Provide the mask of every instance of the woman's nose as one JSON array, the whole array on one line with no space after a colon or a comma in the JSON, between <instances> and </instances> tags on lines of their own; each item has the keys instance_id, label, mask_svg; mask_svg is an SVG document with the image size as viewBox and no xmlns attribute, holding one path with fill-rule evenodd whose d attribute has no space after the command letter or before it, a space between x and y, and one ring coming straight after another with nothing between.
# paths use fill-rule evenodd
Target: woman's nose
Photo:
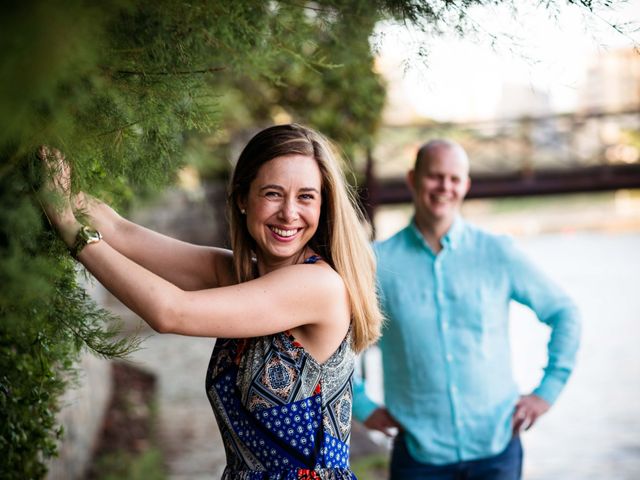
<instances>
[{"instance_id":1,"label":"woman's nose","mask_svg":"<svg viewBox=\"0 0 640 480\"><path fill-rule=\"evenodd\" d=\"M298 219L298 211L296 203L292 200L285 200L282 205L282 207L280 212L284 220L288 222Z\"/></svg>"}]
</instances>

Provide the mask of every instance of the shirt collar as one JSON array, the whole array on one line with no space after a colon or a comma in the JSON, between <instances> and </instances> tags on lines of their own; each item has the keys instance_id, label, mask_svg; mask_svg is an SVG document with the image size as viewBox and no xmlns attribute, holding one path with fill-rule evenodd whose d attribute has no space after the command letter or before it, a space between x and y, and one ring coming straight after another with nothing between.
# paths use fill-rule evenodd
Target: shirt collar
<instances>
[{"instance_id":1,"label":"shirt collar","mask_svg":"<svg viewBox=\"0 0 640 480\"><path fill-rule=\"evenodd\" d=\"M457 215L452 225L448 231L443 238L442 242L444 247L451 247L449 248L454 249L459 245L462 235L464 228L464 221L460 215Z\"/></svg>"},{"instance_id":2,"label":"shirt collar","mask_svg":"<svg viewBox=\"0 0 640 480\"><path fill-rule=\"evenodd\" d=\"M460 215L457 215L454 220L450 228L443 237L441 242L444 249L449 249L447 248L455 249L458 245L461 239L464 228L464 221ZM414 215L411 220L410 225L410 229L419 241L430 250L431 250L417 226Z\"/></svg>"}]
</instances>

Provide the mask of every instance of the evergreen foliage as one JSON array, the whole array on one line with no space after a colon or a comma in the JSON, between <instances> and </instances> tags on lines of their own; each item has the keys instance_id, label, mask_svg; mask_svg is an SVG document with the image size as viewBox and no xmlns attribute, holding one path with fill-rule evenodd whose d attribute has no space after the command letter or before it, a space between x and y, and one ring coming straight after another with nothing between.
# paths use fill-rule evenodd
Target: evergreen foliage
<instances>
[{"instance_id":1,"label":"evergreen foliage","mask_svg":"<svg viewBox=\"0 0 640 480\"><path fill-rule=\"evenodd\" d=\"M311 125L338 143L345 152L347 160L352 160L371 144L372 135L378 125L384 101L384 86L380 77L373 73L373 60L369 39L376 23L380 17L380 12L371 8L371 2L363 1L347 1L336 19L317 17L322 10L317 9L312 11L316 21L304 21L310 14L308 10L297 8L279 12L279 22L293 26L304 26L306 31L299 45L296 38L286 39L291 34L284 30L277 33L284 48L276 50L270 64L277 76L236 75L223 78L221 92L228 96L235 95L235 104L242 104L245 110L245 125L235 117L223 117L224 122L230 121L233 127L253 128L273 122L273 117L281 114L296 121Z\"/></svg>"},{"instance_id":2,"label":"evergreen foliage","mask_svg":"<svg viewBox=\"0 0 640 480\"><path fill-rule=\"evenodd\" d=\"M44 475L46 458L55 453L55 440L61 433L55 422L58 396L68 384L80 350L87 349L108 357L123 355L136 345L116 339L113 319L106 311L99 309L78 284L76 265L49 227L34 194L41 180L34 152L43 143L62 149L73 169L73 189L90 191L121 207L126 205L138 189L166 184L181 165L186 134L211 133L220 117L220 92L237 88L246 106L261 104L258 93L244 99L241 86L231 84L238 77L286 92L286 68L305 78L298 82L303 89L306 80L322 85L324 72L338 70L337 62L328 59L332 52L307 47L321 33L332 40L339 25L347 42L355 41L334 8L321 13L293 4L257 1L230 2L126 1L103 3L72 0L60 5L50 1L5 3L0 22L1 75L5 80L0 98L0 220L0 373L0 470L3 478L39 478ZM367 28L374 24L370 13L366 27L358 28L361 56L356 63L364 78L372 77ZM379 82L373 81L377 101L367 116L377 119L384 94ZM372 120L363 128L355 117L350 123L365 135L372 134ZM299 98L300 113L305 99Z\"/></svg>"},{"instance_id":3,"label":"evergreen foliage","mask_svg":"<svg viewBox=\"0 0 640 480\"><path fill-rule=\"evenodd\" d=\"M10 0L3 2L0 18L0 162L0 452L0 476L3 480L40 478L46 473L45 460L56 452L56 440L62 433L54 420L60 394L73 378L73 366L83 348L106 357L122 356L136 346L135 340L117 340L117 323L109 313L99 308L79 285L77 267L42 215L35 193L41 181L35 150L41 143L62 149L73 169L73 189L89 191L122 208L142 189L167 184L185 160L185 148L205 135L230 136L236 129L271 123L279 112L315 127L339 142L351 156L368 145L379 119L385 93L381 81L374 72L369 38L377 19L392 17L420 25L423 29L446 22L463 25L464 11L475 5L502 3L497 0L432 1L422 0L273 0L210 1L202 0L115 0L108 2L69 0L62 2ZM209 163L221 165L223 157L208 158ZM591 1L568 2L591 6Z\"/></svg>"}]
</instances>

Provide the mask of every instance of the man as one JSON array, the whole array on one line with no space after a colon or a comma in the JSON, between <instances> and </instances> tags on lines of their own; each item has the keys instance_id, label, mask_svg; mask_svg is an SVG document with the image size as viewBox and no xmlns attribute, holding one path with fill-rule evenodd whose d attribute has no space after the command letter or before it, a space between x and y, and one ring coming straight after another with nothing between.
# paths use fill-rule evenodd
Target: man
<instances>
[{"instance_id":1,"label":"man","mask_svg":"<svg viewBox=\"0 0 640 480\"><path fill-rule=\"evenodd\" d=\"M468 158L462 147L448 140L433 140L419 150L414 169L408 173L408 182L413 194L415 216L409 225L391 238L374 246L378 260L377 272L382 304L388 320L379 344L382 354L386 408L378 406L365 395L363 383L356 382L354 393L354 416L368 427L388 433L395 426L400 432L394 442L391 463L391 479L396 480L429 479L505 480L520 479L522 467L522 452L518 432L532 426L553 404L567 380L573 367L579 340L579 318L573 302L525 258L506 237L493 235L465 222L459 215L461 204L470 187ZM512 376L508 330L509 303L511 299L530 307L551 330L548 352L548 363L541 381L532 393L520 397Z\"/></svg>"}]
</instances>

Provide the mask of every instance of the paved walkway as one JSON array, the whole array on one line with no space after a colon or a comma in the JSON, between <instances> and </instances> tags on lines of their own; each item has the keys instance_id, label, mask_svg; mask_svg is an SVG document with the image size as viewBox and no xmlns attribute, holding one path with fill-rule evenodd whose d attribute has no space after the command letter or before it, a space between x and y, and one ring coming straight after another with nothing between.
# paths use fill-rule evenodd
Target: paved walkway
<instances>
[{"instance_id":1,"label":"paved walkway","mask_svg":"<svg viewBox=\"0 0 640 480\"><path fill-rule=\"evenodd\" d=\"M134 365L155 375L157 379L157 391L156 395L159 442L165 456L170 480L208 480L220 478L225 464L225 455L218 428L205 392L205 376L208 363L215 341L209 338L199 338L157 334L112 298L107 297L107 307L117 313L125 321L126 329L133 332L140 327L139 335L144 338L141 349L131 355L130 360Z\"/></svg>"}]
</instances>

